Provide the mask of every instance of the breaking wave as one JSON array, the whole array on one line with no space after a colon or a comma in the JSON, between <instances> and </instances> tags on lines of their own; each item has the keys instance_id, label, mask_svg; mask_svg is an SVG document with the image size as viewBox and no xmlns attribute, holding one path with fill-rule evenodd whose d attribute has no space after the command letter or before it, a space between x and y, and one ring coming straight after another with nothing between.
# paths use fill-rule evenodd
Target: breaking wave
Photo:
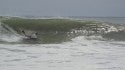
<instances>
[{"instance_id":1,"label":"breaking wave","mask_svg":"<svg viewBox=\"0 0 125 70\"><path fill-rule=\"evenodd\" d=\"M18 42L21 38L21 36L20 35L15 32L17 31L15 31L11 28L8 26L4 24L0 23L0 41L3 42Z\"/></svg>"},{"instance_id":2,"label":"breaking wave","mask_svg":"<svg viewBox=\"0 0 125 70\"><path fill-rule=\"evenodd\" d=\"M21 18L18 17L14 18L7 18L3 20L1 20L0 27L0 41L3 42L8 42L25 43L59 43L67 41L71 41L75 38L78 38L82 36L85 38L83 39L96 40L118 40L125 41L125 25L119 24L111 24L102 22L94 21L86 21L78 20L64 19L53 18L55 19L49 18L51 19L35 19ZM38 32L38 40L36 41L27 40L23 40L24 37L23 36L21 32L23 30L24 30L28 33L29 32Z\"/></svg>"},{"instance_id":3,"label":"breaking wave","mask_svg":"<svg viewBox=\"0 0 125 70\"><path fill-rule=\"evenodd\" d=\"M3 68L6 70L16 70L20 68L22 70L39 70L43 69L48 70L58 70L62 68L62 70L125 70L125 61L124 63L125 55L124 57L125 49L125 26L123 25L112 24L100 22L92 21L84 21L61 19L39 19L17 18L7 18L3 20L1 20L0 27L0 59L1 57L0 64L0 70L3 70ZM26 33L34 32L38 32L38 40L30 40L24 39L23 34L22 36L21 30L25 30Z\"/></svg>"}]
</instances>

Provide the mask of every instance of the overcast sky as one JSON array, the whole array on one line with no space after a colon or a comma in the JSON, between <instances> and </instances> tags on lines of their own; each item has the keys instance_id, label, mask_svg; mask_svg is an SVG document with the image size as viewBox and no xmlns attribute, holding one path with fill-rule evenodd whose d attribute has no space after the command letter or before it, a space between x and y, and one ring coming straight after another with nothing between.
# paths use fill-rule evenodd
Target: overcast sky
<instances>
[{"instance_id":1,"label":"overcast sky","mask_svg":"<svg viewBox=\"0 0 125 70\"><path fill-rule=\"evenodd\" d=\"M124 17L125 15L125 0L0 0L0 15L17 16L113 16Z\"/></svg>"}]
</instances>

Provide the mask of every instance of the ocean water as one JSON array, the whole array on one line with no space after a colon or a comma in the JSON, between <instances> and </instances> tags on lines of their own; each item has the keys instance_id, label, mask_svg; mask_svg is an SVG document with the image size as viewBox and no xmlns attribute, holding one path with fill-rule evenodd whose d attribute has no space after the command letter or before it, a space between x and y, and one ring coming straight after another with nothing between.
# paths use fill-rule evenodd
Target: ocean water
<instances>
[{"instance_id":1,"label":"ocean water","mask_svg":"<svg viewBox=\"0 0 125 70\"><path fill-rule=\"evenodd\" d=\"M32 40L34 41L27 40L23 40L23 36L17 32L12 28L10 26L6 26L0 25L0 70L125 70L125 50L124 29L124 24L117 25L106 23L107 21L106 22L102 22L109 26L108 31L107 30L105 34L100 34L102 33L97 34L93 33L92 35L88 35L88 32L85 31L87 30L75 30L76 32L75 34L74 31L67 34L68 33L56 33L50 34L50 31L49 33L39 34L41 35L45 35L42 37L38 36L41 38L39 43L39 40ZM91 29L89 32L92 32ZM123 19L121 22L123 23Z\"/></svg>"},{"instance_id":2,"label":"ocean water","mask_svg":"<svg viewBox=\"0 0 125 70\"><path fill-rule=\"evenodd\" d=\"M68 18L76 19L80 20L78 19L82 20L86 20L91 21L89 20L98 21L109 23L118 24L125 24L125 17L86 17L80 16L82 17L78 16L75 16L77 17L75 17L73 16Z\"/></svg>"}]
</instances>

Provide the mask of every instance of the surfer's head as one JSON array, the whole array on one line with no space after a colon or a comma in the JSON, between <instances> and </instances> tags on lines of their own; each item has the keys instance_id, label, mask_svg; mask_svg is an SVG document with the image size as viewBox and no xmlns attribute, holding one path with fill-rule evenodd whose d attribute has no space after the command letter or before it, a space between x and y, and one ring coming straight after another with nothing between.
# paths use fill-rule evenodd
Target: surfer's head
<instances>
[{"instance_id":1,"label":"surfer's head","mask_svg":"<svg viewBox=\"0 0 125 70\"><path fill-rule=\"evenodd\" d=\"M25 32L26 31L22 30L22 33L25 34Z\"/></svg>"},{"instance_id":2,"label":"surfer's head","mask_svg":"<svg viewBox=\"0 0 125 70\"><path fill-rule=\"evenodd\" d=\"M38 35L37 31L35 34Z\"/></svg>"},{"instance_id":3,"label":"surfer's head","mask_svg":"<svg viewBox=\"0 0 125 70\"><path fill-rule=\"evenodd\" d=\"M24 33L24 30L21 31Z\"/></svg>"}]
</instances>

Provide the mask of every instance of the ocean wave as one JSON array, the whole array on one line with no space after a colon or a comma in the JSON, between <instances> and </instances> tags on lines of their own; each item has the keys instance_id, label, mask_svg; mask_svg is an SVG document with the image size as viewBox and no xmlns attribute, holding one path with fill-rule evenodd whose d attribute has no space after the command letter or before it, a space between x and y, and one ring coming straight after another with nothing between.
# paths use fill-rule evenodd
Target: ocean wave
<instances>
[{"instance_id":1,"label":"ocean wave","mask_svg":"<svg viewBox=\"0 0 125 70\"><path fill-rule=\"evenodd\" d=\"M62 19L57 18L45 19L33 19L17 17L13 17L11 18L7 18L3 20L1 20L1 26L0 24L1 33L1 37L0 39L3 40L10 42L13 42L10 40L14 40L16 43L16 41L21 39L22 40L21 43L59 43L67 41L72 41L70 40L76 37L82 36L86 36L86 39L92 40L93 39L97 39L97 36L100 36L106 39L112 40L125 40L124 38L125 32L124 33L125 27L122 25L110 24L102 22L94 21L90 21L74 20L62 18ZM24 30L26 33L31 32L38 32L38 38L40 38L36 41L27 40L23 40L22 30ZM4 37L2 36L3 34L4 36ZM99 37L98 39L100 39ZM9 38L10 37L12 38Z\"/></svg>"},{"instance_id":2,"label":"ocean wave","mask_svg":"<svg viewBox=\"0 0 125 70\"><path fill-rule=\"evenodd\" d=\"M3 42L18 42L21 38L22 37L18 34L17 33L17 32L13 30L13 29L8 26L1 23L0 24L0 41Z\"/></svg>"}]
</instances>

